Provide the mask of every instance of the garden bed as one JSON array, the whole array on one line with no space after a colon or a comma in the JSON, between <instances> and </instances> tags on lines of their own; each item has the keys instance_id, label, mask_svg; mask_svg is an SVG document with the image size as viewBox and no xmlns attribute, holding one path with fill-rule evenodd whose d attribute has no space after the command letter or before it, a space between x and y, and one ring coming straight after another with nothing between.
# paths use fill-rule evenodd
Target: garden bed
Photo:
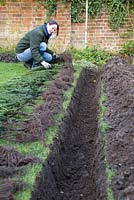
<instances>
[{"instance_id":1,"label":"garden bed","mask_svg":"<svg viewBox=\"0 0 134 200\"><path fill-rule=\"evenodd\" d=\"M112 184L111 184L114 194L115 200L121 199L122 200L134 200L134 65L127 63L126 60L116 57L109 60L109 62L105 65L104 72L104 77L106 92L107 99L106 104L107 109L106 113L105 118L109 125L109 128L106 135L107 141L108 162L110 163L110 168L114 171L115 175L112 179Z\"/></svg>"},{"instance_id":2,"label":"garden bed","mask_svg":"<svg viewBox=\"0 0 134 200\"><path fill-rule=\"evenodd\" d=\"M54 140L47 158L43 163L43 168L37 176L32 191L31 200L43 199L48 200L106 200L129 200L133 200L134 194L134 145L133 147L134 139L134 100L133 96L134 92L134 66L129 63L125 60L118 57L113 57L105 64L103 73L87 67L83 69L78 80L69 105L67 109L66 114L62 120L58 133ZM72 60L69 54L63 56L64 58L64 66L60 73L52 82L47 92L42 93L45 102L37 107L33 114L31 119L22 123L21 130L19 135L15 134L14 140L18 143L23 143L39 141L45 141L46 137L44 134L48 128L55 124L53 116L59 112L62 103L64 99L64 92L71 86L73 79L73 75ZM15 151L13 156L13 149L2 148L3 152L9 152L4 158L4 166L1 165L1 174L2 186L0 190L0 196L3 200L10 199L14 199L13 194L19 189L29 187L20 182L9 181L11 176L20 172L20 167L32 163L38 163L42 162L37 155L31 158L22 156ZM106 111L104 114L104 119L110 127L102 133L99 120L100 109L99 102L103 92L106 97L105 105ZM15 130L15 124L10 121L6 121L6 125ZM9 155L13 158L18 158L9 160ZM3 180L3 170L6 175ZM3 159L3 153L0 158ZM14 161L9 163L5 161ZM47 148L44 144L43 148ZM4 191L7 191L6 196ZM102 92L102 85L104 86Z\"/></svg>"},{"instance_id":3,"label":"garden bed","mask_svg":"<svg viewBox=\"0 0 134 200\"><path fill-rule=\"evenodd\" d=\"M102 82L104 82L105 93L107 100L105 104L106 108L105 119L109 126L108 130L105 133L105 135L100 134L98 127L98 100L100 96L100 77L98 73L91 70L84 70L80 76L69 107L67 116L66 116L60 129L59 136L52 147L51 152L47 160L44 164L42 172L36 181L36 185L31 198L32 200L41 199L52 200L50 199L63 200L74 199L72 200L88 199L92 200L99 199L133 200L134 194L134 187L133 183L134 177L134 148L133 144L134 140L134 114L133 110L134 106L133 91L134 86L133 77L133 72L134 66L129 64L127 61L118 57L113 57L105 66Z\"/></svg>"},{"instance_id":4,"label":"garden bed","mask_svg":"<svg viewBox=\"0 0 134 200\"><path fill-rule=\"evenodd\" d=\"M54 199L58 200L62 199L66 200L71 199L75 200L82 199L106 199L105 174L105 167L103 145L99 131L98 126L98 108L99 104L98 101L100 93L100 74L94 71L86 69L81 73L70 104L68 108L66 117L64 119L60 129L59 135L54 144L51 150L51 152L46 162L45 162L43 170L38 179L31 200L39 199L43 199L50 200Z\"/></svg>"}]
</instances>

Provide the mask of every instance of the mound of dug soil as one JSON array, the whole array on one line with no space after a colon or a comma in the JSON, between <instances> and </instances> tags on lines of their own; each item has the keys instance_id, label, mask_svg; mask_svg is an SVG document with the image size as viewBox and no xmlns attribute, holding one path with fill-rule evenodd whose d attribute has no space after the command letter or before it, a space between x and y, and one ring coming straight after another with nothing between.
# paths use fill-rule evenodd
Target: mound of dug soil
<instances>
[{"instance_id":1,"label":"mound of dug soil","mask_svg":"<svg viewBox=\"0 0 134 200\"><path fill-rule=\"evenodd\" d=\"M59 136L52 147L51 152L46 162L45 162L43 170L36 182L36 185L32 195L31 200L43 199L48 200L94 200L96 199L103 200L107 199L105 189L105 167L104 160L103 145L101 141L101 137L99 133L98 126L98 102L100 91L100 76L97 72L89 70L84 70L81 74L76 87L69 107L67 111L67 114L61 126Z\"/></svg>"},{"instance_id":2,"label":"mound of dug soil","mask_svg":"<svg viewBox=\"0 0 134 200\"><path fill-rule=\"evenodd\" d=\"M43 169L37 178L30 200L108 200L106 189L107 189L105 174L105 161L104 146L102 136L99 131L98 124L99 101L101 84L101 76L99 72L89 69L83 69L73 93L71 101L66 114L61 124L59 134L51 148L50 154L43 165ZM116 57L110 59L104 67L103 80L105 84L105 92L107 97L105 119L109 125L109 128L106 134L108 161L111 168L115 173L115 175L112 179L111 184L115 200L134 200L134 113L134 66L123 59ZM57 79L53 81L49 88L49 92L43 94L45 103L38 107L34 114L37 118L33 118L25 124L23 124L25 133L22 138L15 138L20 142L24 142L31 141L35 135L36 140L42 138L42 134L47 128L44 123L44 117L47 116L49 121L45 124L53 125L51 120L54 114L58 112L61 103L63 99L63 91L67 89L70 86L73 79L72 72L72 63L69 54L64 57L65 67ZM18 183L10 182L9 183L6 178L6 185L4 181L0 193L3 199L13 199L12 193L18 189ZM14 160L12 160L12 154L7 150L4 158L8 158L8 153L11 157L11 161L13 161L13 166L8 165L7 173L11 174L14 173L18 173L19 164L15 161L15 168L13 172L8 167L14 167ZM29 162L29 158L25 158L16 152L15 151L16 159L18 156L22 163ZM6 198L2 196L4 191L8 190ZM52 115L45 112L48 107L52 113ZM36 158L32 162L37 162Z\"/></svg>"},{"instance_id":3,"label":"mound of dug soil","mask_svg":"<svg viewBox=\"0 0 134 200\"><path fill-rule=\"evenodd\" d=\"M43 199L50 200L103 200L108 199L106 191L105 168L105 159L102 140L98 130L98 102L100 86L98 73L90 70L85 70L81 75L79 79L73 95L71 103L68 109L68 113L63 122L60 131L59 137L55 142L51 150L51 152L47 160L44 164L43 170L39 177L37 178L35 188L32 195L31 200ZM111 168L115 172L115 176L112 179L111 186L115 200L134 200L134 194L134 134L134 100L134 79L134 66L122 59L116 57L109 60L109 62L105 65L104 78L107 100L106 104L107 110L105 118L109 125L109 129L107 132L107 147L108 161Z\"/></svg>"},{"instance_id":4,"label":"mound of dug soil","mask_svg":"<svg viewBox=\"0 0 134 200\"><path fill-rule=\"evenodd\" d=\"M115 172L115 176L112 181L112 187L114 194L116 200L134 200L134 66L127 63L123 60L119 58L112 58L105 66L104 76L106 91L107 98L107 102L106 107L107 105L106 119L110 127L107 133L107 141L109 160L111 167Z\"/></svg>"}]
</instances>

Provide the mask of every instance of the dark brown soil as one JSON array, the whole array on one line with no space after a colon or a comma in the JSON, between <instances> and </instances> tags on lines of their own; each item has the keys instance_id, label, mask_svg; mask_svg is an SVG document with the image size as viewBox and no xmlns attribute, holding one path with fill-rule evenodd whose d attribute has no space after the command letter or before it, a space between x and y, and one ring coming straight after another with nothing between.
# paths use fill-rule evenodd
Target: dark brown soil
<instances>
[{"instance_id":1,"label":"dark brown soil","mask_svg":"<svg viewBox=\"0 0 134 200\"><path fill-rule=\"evenodd\" d=\"M42 172L37 180L34 192L31 199L34 200L40 199L41 200L45 199L46 200L97 200L95 199L106 200L105 183L105 169L103 147L100 134L98 128L98 102L100 91L100 77L99 73L87 69L83 71L80 77L74 92L71 103L67 111L67 115L64 120L60 129L59 136L52 148L49 156L45 164Z\"/></svg>"},{"instance_id":2,"label":"dark brown soil","mask_svg":"<svg viewBox=\"0 0 134 200\"><path fill-rule=\"evenodd\" d=\"M105 167L105 160L102 140L98 130L98 102L100 87L98 73L89 70L85 70L80 77L74 92L70 106L69 106L67 115L64 120L60 130L59 137L55 142L48 158L44 165L43 171L40 175L40 178L37 178L36 185L31 198L33 200L41 199L50 200L93 200L109 199L106 194ZM107 147L106 152L108 156L108 162L111 168L115 172L115 176L112 178L110 187L112 188L114 197L115 200L134 200L134 119L134 73L134 66L129 63L125 60L114 56L105 66L103 80L105 84L105 90L107 98L106 106L107 110L105 115L105 119L109 125L109 128L106 134L106 145Z\"/></svg>"},{"instance_id":3,"label":"dark brown soil","mask_svg":"<svg viewBox=\"0 0 134 200\"><path fill-rule=\"evenodd\" d=\"M106 152L108 155L108 160L111 170L115 171L115 175L112 179L111 184L115 200L134 200L134 66L119 57L112 57L104 67L104 73L102 77L99 72L89 69L84 69L79 78L66 114L61 124L59 134L52 145L50 153L47 159L43 165L43 169L37 178L31 198L31 200L106 200L108 199L106 191L107 188L105 172L105 161L103 137L99 130L98 125L99 99L100 95L101 81L104 81L104 87L107 100L105 104L106 108L105 119L109 126L109 128L106 133ZM43 94L45 103L38 107L34 114L36 114L37 118L33 118L22 126L26 133L21 138L16 136L16 140L25 142L33 140L42 139L42 134L47 128L53 124L53 115L58 112L60 108L60 104L63 100L63 92L70 86L73 79L72 72L72 61L69 54L62 55L65 63L65 67L55 81L50 85L49 92ZM9 164L7 159L5 165L7 174L0 190L0 199L5 200L13 199L12 193L18 190L19 184L8 180L6 178L18 173L19 162L13 159L11 150L10 154L7 148L6 150L7 154L4 158L8 158L9 154L11 157L12 165ZM14 151L16 158L23 160L23 164L30 162L29 158L25 158L16 152ZM48 121L44 122L44 116L48 115ZM49 108L53 112L49 116ZM3 195L5 190L7 192L7 196ZM1 172L5 170L1 167ZM47 109L48 113L44 113ZM38 160L35 158L34 162Z\"/></svg>"},{"instance_id":4,"label":"dark brown soil","mask_svg":"<svg viewBox=\"0 0 134 200\"><path fill-rule=\"evenodd\" d=\"M0 53L0 61L3 62L9 62L18 63L19 62L16 57L16 54L13 52L5 52L7 53L4 52L2 53Z\"/></svg>"},{"instance_id":5,"label":"dark brown soil","mask_svg":"<svg viewBox=\"0 0 134 200\"><path fill-rule=\"evenodd\" d=\"M134 65L129 65L123 60L119 58L113 58L106 64L105 69L104 77L107 97L107 101L106 106L107 106L106 119L110 127L107 133L107 144L108 148L107 149L109 157L109 161L111 168L115 171L116 175L112 180L112 187L114 194L116 200L134 200Z\"/></svg>"}]
</instances>

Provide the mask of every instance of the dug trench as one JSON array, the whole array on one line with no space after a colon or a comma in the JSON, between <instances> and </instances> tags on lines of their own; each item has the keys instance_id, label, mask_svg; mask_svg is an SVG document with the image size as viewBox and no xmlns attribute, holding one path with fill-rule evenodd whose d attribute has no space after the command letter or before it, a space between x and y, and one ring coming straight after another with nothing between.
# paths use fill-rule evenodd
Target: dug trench
<instances>
[{"instance_id":1,"label":"dug trench","mask_svg":"<svg viewBox=\"0 0 134 200\"><path fill-rule=\"evenodd\" d=\"M51 151L45 163L41 174L37 178L35 187L30 200L88 200L103 200L107 199L124 200L134 200L134 118L134 65L129 62L126 59L118 57L113 57L108 61L104 67L104 73L101 75L97 72L90 69L84 69L80 76L73 94L71 102L68 108L67 113L61 125L59 135L51 149ZM101 92L101 83L105 83L104 92L107 98L105 103L106 111L104 115L104 120L108 123L109 127L103 139L98 127L99 99ZM106 180L107 167L110 170L108 176L111 176L110 180ZM114 171L113 177L109 174ZM106 144L102 144L105 140Z\"/></svg>"},{"instance_id":2,"label":"dug trench","mask_svg":"<svg viewBox=\"0 0 134 200\"><path fill-rule=\"evenodd\" d=\"M72 96L71 101L60 127L59 133L55 139L48 157L44 164L41 172L36 179L34 188L31 196L31 200L103 200L107 199L124 200L134 200L134 122L134 66L127 61L118 57L113 57L108 61L104 67L104 73L100 75L100 72L86 68L82 71L78 80ZM70 55L65 55L65 67L55 81L50 85L49 92L42 94L45 100L44 104L38 107L33 116L37 115L41 125L33 118L27 123L23 123L22 126L24 133L18 134L23 137L16 136L16 142L25 142L43 139L42 136L48 125L52 125L51 116L58 112L63 99L63 90L70 88L73 78L72 62ZM1 147L0 152L0 174L1 180L4 176L4 182L0 188L0 200L14 200L13 194L17 191L29 187L19 181L17 182L9 178L13 174L18 174L21 166L31 163L40 162L37 157L24 157L14 150L7 147ZM104 141L100 132L98 120L99 108L99 99L101 95L101 86L104 81L105 84L104 91L107 98L105 104L106 108L105 121L109 124L109 128L106 133L106 145L104 145ZM107 155L107 161L111 170L114 170L115 174L111 179L110 186L113 192L113 197L107 195L106 166L105 160ZM51 108L49 115L45 113L47 107ZM47 106L47 103L52 106Z\"/></svg>"},{"instance_id":3,"label":"dug trench","mask_svg":"<svg viewBox=\"0 0 134 200\"><path fill-rule=\"evenodd\" d=\"M43 169L41 173L37 178L34 190L32 194L31 200L72 200L98 200L103 200L107 199L106 191L105 176L105 168L103 144L102 140L101 135L98 128L98 116L99 104L100 88L101 78L100 73L93 70L84 69L81 73L76 86L69 106L67 110L67 113L60 127L59 135L58 136L51 148L51 151L47 159L44 164Z\"/></svg>"}]
</instances>

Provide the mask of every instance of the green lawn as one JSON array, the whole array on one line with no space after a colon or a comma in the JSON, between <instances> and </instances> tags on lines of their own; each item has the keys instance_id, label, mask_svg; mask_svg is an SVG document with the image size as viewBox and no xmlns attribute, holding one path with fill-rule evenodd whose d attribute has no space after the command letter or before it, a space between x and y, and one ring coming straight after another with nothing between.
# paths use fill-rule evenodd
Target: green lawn
<instances>
[{"instance_id":1,"label":"green lawn","mask_svg":"<svg viewBox=\"0 0 134 200\"><path fill-rule=\"evenodd\" d=\"M28 71L29 70L25 68L22 63L6 63L0 62L0 86L1 86L7 82L8 81L21 76L22 75L27 73Z\"/></svg>"}]
</instances>

